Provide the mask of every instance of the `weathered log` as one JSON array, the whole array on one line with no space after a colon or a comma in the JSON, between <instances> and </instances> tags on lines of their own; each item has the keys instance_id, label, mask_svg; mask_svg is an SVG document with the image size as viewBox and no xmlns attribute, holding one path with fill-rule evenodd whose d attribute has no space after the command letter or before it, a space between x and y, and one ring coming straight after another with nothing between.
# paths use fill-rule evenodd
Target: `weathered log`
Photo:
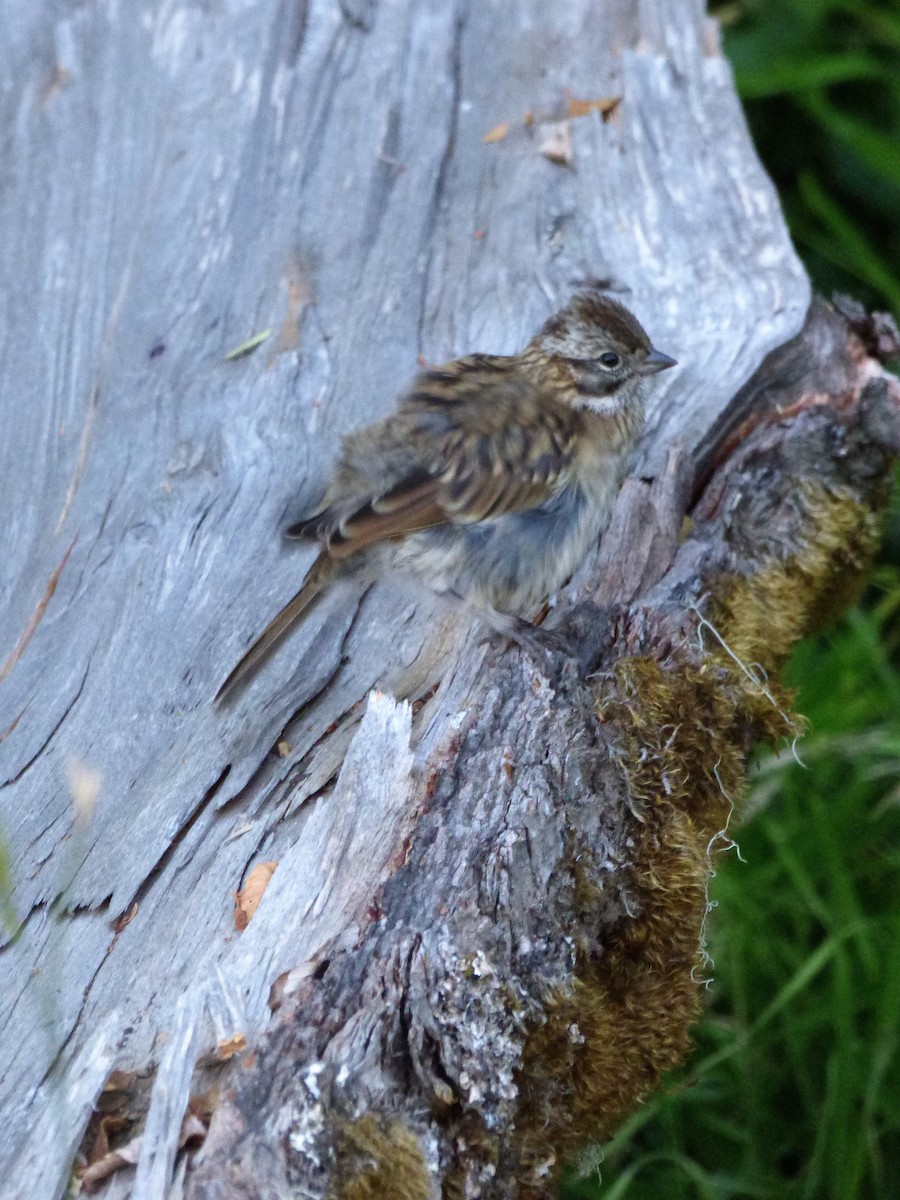
<instances>
[{"instance_id":1,"label":"weathered log","mask_svg":"<svg viewBox=\"0 0 900 1200\"><path fill-rule=\"evenodd\" d=\"M105 1194L174 1195L173 1168L188 1097L214 1083L222 1094L204 1150L187 1177L192 1196L549 1195L562 1156L610 1127L683 1052L698 999L711 846L740 795L744 756L756 737L793 737L798 726L772 677L795 640L845 601L872 548L886 465L899 446L897 399L862 318L815 305L748 137L714 30L691 0L476 4L276 2L158 0L135 13L113 1L72 10L0 0L8 180L0 195L0 265L6 285L1 495L8 528L0 586L0 792L15 914L0 960L0 1167L13 1195L58 1196L110 1068L143 1076L150 1096L138 1169L111 1176ZM278 546L282 512L316 487L340 432L387 409L417 363L476 349L512 351L583 277L610 277L660 345L684 364L657 395L639 457L600 551L560 597L556 614L581 647L581 664L544 672L434 605L378 587L357 604L336 596L298 632L231 710L213 711L211 697L249 639L295 588L309 555ZM230 896L261 859L280 864L249 927L234 933ZM251 354L225 362L227 351L261 329L276 331Z\"/></svg>"}]
</instances>

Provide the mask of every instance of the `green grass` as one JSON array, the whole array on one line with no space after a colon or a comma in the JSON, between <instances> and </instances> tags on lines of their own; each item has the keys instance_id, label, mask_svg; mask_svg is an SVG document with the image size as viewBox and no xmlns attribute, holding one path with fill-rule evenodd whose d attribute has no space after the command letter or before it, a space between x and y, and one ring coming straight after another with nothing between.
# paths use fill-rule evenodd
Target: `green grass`
<instances>
[{"instance_id":1,"label":"green grass","mask_svg":"<svg viewBox=\"0 0 900 1200\"><path fill-rule=\"evenodd\" d=\"M760 757L737 837L744 863L733 852L720 858L711 888L710 948L715 964L707 1011L695 1030L695 1054L605 1147L582 1160L589 1174L564 1188L565 1200L894 1200L900 1193L900 506L895 501L878 570L867 596L834 630L799 647L786 676L812 729L801 746L804 769L787 754ZM870 306L900 311L900 0L724 0L712 6L725 28L725 44L760 155L777 186L795 242L819 291L845 290Z\"/></svg>"},{"instance_id":2,"label":"green grass","mask_svg":"<svg viewBox=\"0 0 900 1200\"><path fill-rule=\"evenodd\" d=\"M828 295L834 288L852 293L869 305L900 311L900 3L896 0L723 0L710 6L724 26L725 44L761 157L778 188L794 239L819 289Z\"/></svg>"},{"instance_id":3,"label":"green grass","mask_svg":"<svg viewBox=\"0 0 900 1200\"><path fill-rule=\"evenodd\" d=\"M893 1200L900 1195L900 767L900 641L896 620L900 606L900 571L886 567L879 572L865 607L856 608L834 632L801 645L786 676L812 726L801 748L805 769L786 752L760 760L737 838L744 863L732 852L720 857L711 891L716 906L711 925L711 952L715 963L707 1013L695 1032L696 1050L691 1061L619 1131L590 1177L565 1189L566 1200L725 1200L736 1196L777 1200Z\"/></svg>"}]
</instances>

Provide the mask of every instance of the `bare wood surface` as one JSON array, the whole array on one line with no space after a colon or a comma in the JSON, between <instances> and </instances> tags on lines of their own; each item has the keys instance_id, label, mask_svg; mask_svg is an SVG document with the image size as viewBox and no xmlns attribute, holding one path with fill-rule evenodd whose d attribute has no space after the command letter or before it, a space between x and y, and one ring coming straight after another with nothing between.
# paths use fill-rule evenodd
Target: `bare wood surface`
<instances>
[{"instance_id":1,"label":"bare wood surface","mask_svg":"<svg viewBox=\"0 0 900 1200\"><path fill-rule=\"evenodd\" d=\"M283 515L317 487L341 431L385 411L422 358L517 349L579 279L609 276L660 346L683 364L658 392L619 524L568 600L590 589L603 612L643 594L669 564L694 466L708 475L727 436L766 396L752 372L802 327L810 292L743 124L729 72L699 5L683 0L565 4L281 3L109 3L69 8L0 0L9 183L0 193L4 290L1 485L7 533L0 579L0 801L21 930L0 953L1 1169L27 1195L53 1197L85 1124L84 1103L59 1107L58 1097L82 1068L85 1046L125 1070L149 1071L160 1062L183 993L205 997L186 1040L208 1052L237 1033L254 1045L269 1023L268 990L287 971L285 1011L309 1002L296 1049L307 1044L314 1111L319 1062L332 1090L345 1064L357 1081L335 1108L350 1113L403 1106L440 1171L450 1167L425 1112L461 1103L496 1131L519 1118L517 1072L540 989L571 977L577 944L564 871L551 903L562 847L574 826L611 886L581 917L592 946L628 912L627 841L633 834L615 756L593 755L588 780L564 749L580 736L607 746L577 682L543 679L514 652L499 656L437 606L377 588L358 605L337 599L310 620L232 709L214 713L209 700L249 639L294 589L308 558L274 536ZM423 1066L455 1003L439 986L466 965L499 980L478 1028L437 1066ZM230 894L262 859L280 862L256 918L236 936ZM862 391L842 324L827 351L802 349L801 384L826 359L845 373L830 395ZM100 774L99 801L86 832L75 829L65 765L74 759ZM398 1025L364 1002L383 950L409 1003ZM614 656L641 644L631 625L581 620L586 657ZM471 1195L513 1175L516 1154L499 1136L472 1158ZM333 1137L298 1111L291 1133L312 1187L329 1186L316 1139ZM169 1163L178 1120L163 1117L164 1077L150 1117L153 1162ZM390 1029L413 1047L417 1084L375 1059ZM620 98L612 114L567 117L567 95ZM551 161L539 149L561 119L573 142L570 166ZM31 1134L53 1116L58 1151L40 1171ZM485 894L456 921L441 910L472 884L472 863ZM325 1045L327 989L351 1024ZM273 332L252 354L226 361L228 351L265 329ZM240 1108L222 1109L213 1143L223 1148ZM405 933L382 929L390 888ZM401 702L378 701L358 726L373 686ZM483 1044L506 1009L505 1040ZM217 1195L210 1155L200 1186ZM492 1077L487 1095L476 1097L482 1067ZM500 142L482 139L503 122L510 130ZM547 909L547 930L522 896ZM289 1169L270 1145L271 1171Z\"/></svg>"}]
</instances>

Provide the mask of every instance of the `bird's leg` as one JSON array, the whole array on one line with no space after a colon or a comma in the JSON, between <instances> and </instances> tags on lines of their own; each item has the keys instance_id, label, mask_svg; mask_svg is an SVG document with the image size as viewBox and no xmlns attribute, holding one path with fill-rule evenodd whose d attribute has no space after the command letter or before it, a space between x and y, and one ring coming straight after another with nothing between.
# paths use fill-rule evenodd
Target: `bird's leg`
<instances>
[{"instance_id":1,"label":"bird's leg","mask_svg":"<svg viewBox=\"0 0 900 1200\"><path fill-rule=\"evenodd\" d=\"M548 657L563 656L568 659L577 659L577 651L571 642L560 632L544 628L518 616L501 612L489 605L477 604L462 597L457 597L486 624L493 630L518 645L535 661L544 666Z\"/></svg>"},{"instance_id":2,"label":"bird's leg","mask_svg":"<svg viewBox=\"0 0 900 1200\"><path fill-rule=\"evenodd\" d=\"M503 614L503 625L500 631L537 661L545 660L548 655L552 656L561 655L567 658L577 658L577 651L571 642L559 631L544 628L524 619Z\"/></svg>"}]
</instances>

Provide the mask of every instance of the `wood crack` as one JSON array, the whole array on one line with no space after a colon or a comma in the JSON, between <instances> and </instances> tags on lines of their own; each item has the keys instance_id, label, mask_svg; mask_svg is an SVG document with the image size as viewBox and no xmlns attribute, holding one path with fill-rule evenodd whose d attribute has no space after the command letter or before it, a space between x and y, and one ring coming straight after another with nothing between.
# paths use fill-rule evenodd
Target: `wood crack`
<instances>
[{"instance_id":1,"label":"wood crack","mask_svg":"<svg viewBox=\"0 0 900 1200\"><path fill-rule=\"evenodd\" d=\"M428 294L435 253L435 237L457 141L462 82L462 42L468 15L467 0L456 0L452 38L449 53L451 92L447 130L433 189L423 229L423 242L426 254L417 330L417 352L419 356L423 355L425 340L424 335Z\"/></svg>"},{"instance_id":2,"label":"wood crack","mask_svg":"<svg viewBox=\"0 0 900 1200\"><path fill-rule=\"evenodd\" d=\"M177 832L153 864L143 881L119 913L113 914L117 918L127 912L136 904L141 904L160 878L166 865L203 815L214 801L231 771L233 765L227 764L180 826Z\"/></svg>"},{"instance_id":3,"label":"wood crack","mask_svg":"<svg viewBox=\"0 0 900 1200\"><path fill-rule=\"evenodd\" d=\"M71 713L81 696L90 670L90 662L83 673L81 681L71 699L67 704L62 713L36 751L14 775L0 783L0 791L13 786L23 779L26 774L38 761L48 748Z\"/></svg>"}]
</instances>

